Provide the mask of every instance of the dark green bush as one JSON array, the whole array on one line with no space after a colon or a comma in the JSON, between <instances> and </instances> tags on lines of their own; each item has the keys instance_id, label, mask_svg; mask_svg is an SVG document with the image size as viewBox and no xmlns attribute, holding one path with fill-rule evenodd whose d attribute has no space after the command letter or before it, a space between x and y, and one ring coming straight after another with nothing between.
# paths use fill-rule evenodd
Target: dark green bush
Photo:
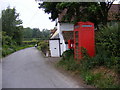
<instances>
[{"instance_id":1,"label":"dark green bush","mask_svg":"<svg viewBox=\"0 0 120 90\"><path fill-rule=\"evenodd\" d=\"M9 48L2 48L2 55L3 57L14 52L16 50Z\"/></svg>"},{"instance_id":2,"label":"dark green bush","mask_svg":"<svg viewBox=\"0 0 120 90\"><path fill-rule=\"evenodd\" d=\"M65 51L62 55L62 58L58 64L60 66L64 67L65 70L70 70L74 71L78 69L79 65L80 64L76 64L78 63L74 60L74 54L73 50L69 50Z\"/></svg>"},{"instance_id":3,"label":"dark green bush","mask_svg":"<svg viewBox=\"0 0 120 90\"><path fill-rule=\"evenodd\" d=\"M118 33L120 33L119 29L120 27L120 23L117 23L111 26L109 24L107 27L101 28L102 29L98 32L96 32L96 42L100 44L97 44L97 46L102 47L102 50L100 51L105 50L109 55L110 56L120 57L120 50L119 45L120 47L120 41L119 43L120 39L120 34Z\"/></svg>"},{"instance_id":4,"label":"dark green bush","mask_svg":"<svg viewBox=\"0 0 120 90\"><path fill-rule=\"evenodd\" d=\"M70 49L71 50L65 50L67 51L63 52L62 57L63 60L69 60L70 56L73 56L74 54L74 50Z\"/></svg>"},{"instance_id":5,"label":"dark green bush","mask_svg":"<svg viewBox=\"0 0 120 90\"><path fill-rule=\"evenodd\" d=\"M119 48L120 44L120 39L119 41L120 36L119 32L120 32L118 29L120 28L120 23L115 23L117 24L111 25L113 26L109 25L107 27L101 28L101 29L100 31L96 33L96 51L97 53L95 58L93 58L97 61L97 65L104 65L110 68L112 68L119 72L120 74L120 46Z\"/></svg>"},{"instance_id":6,"label":"dark green bush","mask_svg":"<svg viewBox=\"0 0 120 90\"><path fill-rule=\"evenodd\" d=\"M104 51L99 51L96 55L95 57L91 58L87 56L83 56L85 57L80 61L80 70L86 71L90 71L88 70L95 68L96 67L103 66L107 67L111 69L113 69L118 72L120 72L120 57L118 57L108 56L106 52Z\"/></svg>"}]
</instances>

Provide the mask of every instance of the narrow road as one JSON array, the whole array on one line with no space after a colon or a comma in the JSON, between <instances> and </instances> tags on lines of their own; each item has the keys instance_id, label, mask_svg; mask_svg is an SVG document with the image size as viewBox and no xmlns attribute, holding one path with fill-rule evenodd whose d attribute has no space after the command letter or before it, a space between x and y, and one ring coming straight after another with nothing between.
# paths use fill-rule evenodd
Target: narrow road
<instances>
[{"instance_id":1,"label":"narrow road","mask_svg":"<svg viewBox=\"0 0 120 90\"><path fill-rule=\"evenodd\" d=\"M32 47L33 48L29 48L18 51L4 58L2 62L2 88L80 88L82 87L78 85L76 81L74 81L61 73L55 69L55 68L50 65L46 63L46 60L42 55L36 48Z\"/></svg>"}]
</instances>

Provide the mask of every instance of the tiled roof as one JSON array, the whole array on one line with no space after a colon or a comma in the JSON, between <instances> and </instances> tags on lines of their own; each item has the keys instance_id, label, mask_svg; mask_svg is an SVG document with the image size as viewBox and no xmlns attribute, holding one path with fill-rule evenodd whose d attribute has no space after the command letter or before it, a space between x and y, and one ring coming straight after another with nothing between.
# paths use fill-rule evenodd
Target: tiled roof
<instances>
[{"instance_id":1,"label":"tiled roof","mask_svg":"<svg viewBox=\"0 0 120 90\"><path fill-rule=\"evenodd\" d=\"M68 42L68 40L73 39L73 31L62 31L62 32L65 42Z\"/></svg>"}]
</instances>

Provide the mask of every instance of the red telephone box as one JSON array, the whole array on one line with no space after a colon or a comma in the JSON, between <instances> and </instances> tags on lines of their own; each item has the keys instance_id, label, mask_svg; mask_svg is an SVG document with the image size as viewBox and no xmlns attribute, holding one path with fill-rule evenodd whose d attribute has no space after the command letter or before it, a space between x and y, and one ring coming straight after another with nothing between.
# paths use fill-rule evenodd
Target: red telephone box
<instances>
[{"instance_id":1,"label":"red telephone box","mask_svg":"<svg viewBox=\"0 0 120 90\"><path fill-rule=\"evenodd\" d=\"M68 47L69 49L73 49L74 47L73 48L74 42L74 40L70 39L72 40L68 40Z\"/></svg>"},{"instance_id":2,"label":"red telephone box","mask_svg":"<svg viewBox=\"0 0 120 90\"><path fill-rule=\"evenodd\" d=\"M85 48L86 49L89 56L93 57L95 54L95 48L94 33L94 24L91 22L79 22L75 25L74 26L74 58L79 60L80 59L82 58L82 50L81 52L82 48Z\"/></svg>"}]
</instances>

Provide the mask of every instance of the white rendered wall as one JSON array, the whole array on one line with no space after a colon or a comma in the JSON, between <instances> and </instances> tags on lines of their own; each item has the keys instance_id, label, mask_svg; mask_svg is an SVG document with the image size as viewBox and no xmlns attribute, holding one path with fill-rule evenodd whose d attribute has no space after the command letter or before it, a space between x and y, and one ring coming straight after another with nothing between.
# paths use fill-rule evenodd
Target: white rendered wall
<instances>
[{"instance_id":1,"label":"white rendered wall","mask_svg":"<svg viewBox=\"0 0 120 90\"><path fill-rule=\"evenodd\" d=\"M61 55L62 55L64 51L68 50L68 48L66 44L65 43L62 33L62 31L73 31L74 29L74 24L66 23L58 23L57 26L57 32L59 33L60 43L61 51Z\"/></svg>"},{"instance_id":2,"label":"white rendered wall","mask_svg":"<svg viewBox=\"0 0 120 90\"><path fill-rule=\"evenodd\" d=\"M74 24L68 23L60 23L60 27L61 31L73 31L74 29Z\"/></svg>"},{"instance_id":3,"label":"white rendered wall","mask_svg":"<svg viewBox=\"0 0 120 90\"><path fill-rule=\"evenodd\" d=\"M65 50L65 46L64 48L65 44L64 40L61 30L61 26L59 22L57 26L57 32L59 33L60 43L60 44L61 56Z\"/></svg>"}]
</instances>

